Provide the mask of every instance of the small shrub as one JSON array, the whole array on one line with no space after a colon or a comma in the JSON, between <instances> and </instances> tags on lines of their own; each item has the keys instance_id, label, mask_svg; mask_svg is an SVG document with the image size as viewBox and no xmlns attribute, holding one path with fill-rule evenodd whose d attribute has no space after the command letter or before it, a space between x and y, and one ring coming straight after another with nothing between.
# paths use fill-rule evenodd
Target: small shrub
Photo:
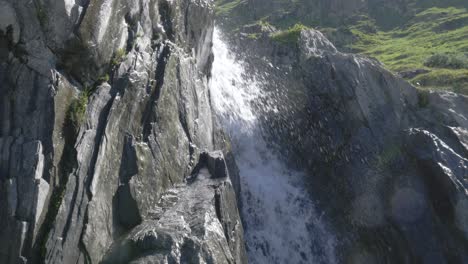
<instances>
[{"instance_id":1,"label":"small shrub","mask_svg":"<svg viewBox=\"0 0 468 264\"><path fill-rule=\"evenodd\" d=\"M358 24L358 28L362 31L366 33L373 34L377 33L378 31L378 30L374 22L373 21L365 20L367 21L362 21Z\"/></svg>"},{"instance_id":2,"label":"small shrub","mask_svg":"<svg viewBox=\"0 0 468 264\"><path fill-rule=\"evenodd\" d=\"M73 128L75 132L77 132L83 121L85 117L88 101L89 95L90 93L88 89L87 89L81 93L78 98L74 99L70 105L68 112L68 119Z\"/></svg>"},{"instance_id":3,"label":"small shrub","mask_svg":"<svg viewBox=\"0 0 468 264\"><path fill-rule=\"evenodd\" d=\"M454 84L453 89L454 92L461 94L468 95L468 82L464 82L462 83L458 83Z\"/></svg>"},{"instance_id":4,"label":"small shrub","mask_svg":"<svg viewBox=\"0 0 468 264\"><path fill-rule=\"evenodd\" d=\"M460 69L468 69L468 58L465 54L449 53L438 53L440 54L435 54L429 57L424 63L425 66L430 67L437 68Z\"/></svg>"},{"instance_id":5,"label":"small shrub","mask_svg":"<svg viewBox=\"0 0 468 264\"><path fill-rule=\"evenodd\" d=\"M285 44L296 44L300 36L301 31L309 28L301 24L295 24L294 26L289 28L289 29L275 33L271 35L272 40Z\"/></svg>"},{"instance_id":6,"label":"small shrub","mask_svg":"<svg viewBox=\"0 0 468 264\"><path fill-rule=\"evenodd\" d=\"M218 16L222 15L226 15L231 13L238 7L240 6L245 2L240 0L230 1L216 0L215 3L215 11Z\"/></svg>"},{"instance_id":7,"label":"small shrub","mask_svg":"<svg viewBox=\"0 0 468 264\"><path fill-rule=\"evenodd\" d=\"M118 49L114 54L114 55L111 62L112 66L116 66L120 64L123 60L126 53L124 49Z\"/></svg>"},{"instance_id":8,"label":"small shrub","mask_svg":"<svg viewBox=\"0 0 468 264\"><path fill-rule=\"evenodd\" d=\"M258 24L262 27L269 27L273 26L267 21L265 20L262 20L258 21Z\"/></svg>"},{"instance_id":9,"label":"small shrub","mask_svg":"<svg viewBox=\"0 0 468 264\"><path fill-rule=\"evenodd\" d=\"M108 82L110 79L109 74L106 74L100 77L99 78L97 81L97 85L101 85L100 84Z\"/></svg>"},{"instance_id":10,"label":"small shrub","mask_svg":"<svg viewBox=\"0 0 468 264\"><path fill-rule=\"evenodd\" d=\"M247 38L253 40L257 40L259 38L259 34L257 34L251 33L253 34L249 34L248 33Z\"/></svg>"}]
</instances>

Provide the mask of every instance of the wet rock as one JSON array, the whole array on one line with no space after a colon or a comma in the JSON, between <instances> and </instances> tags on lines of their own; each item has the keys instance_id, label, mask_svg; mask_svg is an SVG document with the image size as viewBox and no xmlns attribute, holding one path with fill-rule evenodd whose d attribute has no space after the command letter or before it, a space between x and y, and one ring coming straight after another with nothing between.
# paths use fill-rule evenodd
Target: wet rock
<instances>
[{"instance_id":1,"label":"wet rock","mask_svg":"<svg viewBox=\"0 0 468 264\"><path fill-rule=\"evenodd\" d=\"M223 153L220 151L216 151L212 152L205 152L201 153L200 158L200 163L202 166L206 166L212 177L217 178L227 178L228 176L228 172Z\"/></svg>"},{"instance_id":2,"label":"wet rock","mask_svg":"<svg viewBox=\"0 0 468 264\"><path fill-rule=\"evenodd\" d=\"M276 102L274 110L259 103L258 108L264 118L262 123L267 139L292 167L307 172L306 186L328 216L326 221L332 224L337 237L348 238L348 242L341 243L336 250L343 253L341 261L365 261L409 263L422 259L433 259L437 262L457 261L462 263L468 260L466 237L466 225L461 224L467 216L459 210L465 206L467 197L466 174L466 137L468 110L465 96L453 93L441 92L422 93L394 74L385 70L379 62L365 57L338 52L324 36L313 30L302 32L296 45L285 45L261 36L258 41L237 41L237 50L245 58L247 68L259 78L267 95L264 102Z\"/></svg>"},{"instance_id":3,"label":"wet rock","mask_svg":"<svg viewBox=\"0 0 468 264\"><path fill-rule=\"evenodd\" d=\"M435 135L426 130L418 129L410 129L406 139L410 152L417 160L425 174L425 178L432 196L432 200L435 208L441 218L449 218L451 222L455 216L456 207L468 199L468 185L467 181L468 173L468 159L455 152L444 142Z\"/></svg>"},{"instance_id":4,"label":"wet rock","mask_svg":"<svg viewBox=\"0 0 468 264\"><path fill-rule=\"evenodd\" d=\"M112 245L147 220L163 194L184 180L198 162L201 149L214 150L215 131L207 84L212 60L211 41L214 22L214 13L211 1L200 0L150 1L93 1L47 0L36 2L21 0L15 2L1 0L0 5L0 143L0 223L7 228L0 232L0 263L15 263L23 261L34 263L99 263ZM200 252L200 245L187 242L187 250L192 255L202 254L205 259L211 259L211 252ZM213 163L214 169L226 180L228 175L224 161ZM159 257L146 256L145 261L157 261ZM222 241L228 244L223 236L210 237ZM209 214L215 218L206 220L216 222L216 214ZM16 241L11 245L6 244L10 239ZM15 53L9 50L15 44ZM240 252L232 252L236 257Z\"/></svg>"},{"instance_id":5,"label":"wet rock","mask_svg":"<svg viewBox=\"0 0 468 264\"><path fill-rule=\"evenodd\" d=\"M162 195L160 200L153 207L153 214L133 229L119 241L115 243L107 254L104 263L147 263L147 261L183 263L197 263L201 262L224 263L246 263L246 257L243 242L243 232L239 217L234 191L228 178L220 179L213 177L204 165L198 172L194 181L188 184L182 184L170 189Z\"/></svg>"},{"instance_id":6,"label":"wet rock","mask_svg":"<svg viewBox=\"0 0 468 264\"><path fill-rule=\"evenodd\" d=\"M303 30L299 39L299 45L301 49L301 53L305 55L305 58L308 58L312 56L321 56L324 52L335 53L338 51L333 44L319 31L315 30Z\"/></svg>"},{"instance_id":7,"label":"wet rock","mask_svg":"<svg viewBox=\"0 0 468 264\"><path fill-rule=\"evenodd\" d=\"M11 4L5 1L0 1L0 31L9 38L13 45L19 42L20 34L21 34L20 27L18 20L16 16L16 12Z\"/></svg>"}]
</instances>

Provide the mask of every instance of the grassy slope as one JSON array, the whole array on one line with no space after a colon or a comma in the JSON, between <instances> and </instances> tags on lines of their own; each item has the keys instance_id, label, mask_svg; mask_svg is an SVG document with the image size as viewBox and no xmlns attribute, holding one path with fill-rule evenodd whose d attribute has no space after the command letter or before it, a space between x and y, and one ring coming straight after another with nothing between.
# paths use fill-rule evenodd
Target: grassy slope
<instances>
[{"instance_id":1,"label":"grassy slope","mask_svg":"<svg viewBox=\"0 0 468 264\"><path fill-rule=\"evenodd\" d=\"M404 26L388 31L381 31L376 28L372 20L361 20L349 28L353 36L353 41L347 45L348 48L367 55L375 57L385 64L390 69L397 72L418 69L424 69L430 72L419 75L410 80L417 85L454 90L464 93L468 93L468 67L462 67L458 69L431 67L424 66L425 61L435 54L450 54L456 57L465 57L468 52L468 13L465 8L431 8L419 13Z\"/></svg>"},{"instance_id":2,"label":"grassy slope","mask_svg":"<svg viewBox=\"0 0 468 264\"><path fill-rule=\"evenodd\" d=\"M378 59L391 70L397 72L421 69L430 71L409 79L413 84L428 88L454 90L468 95L468 67L462 67L458 69L449 68L445 66L425 66L425 61L435 54L449 54L453 57L468 57L468 12L466 8L460 7L431 7L430 3L426 1L424 6L420 6L414 10L414 14L404 18L404 23L399 22L397 27L382 26L381 21L377 21L367 15L355 16L339 26L328 27L317 20L298 18L289 9L282 10L284 16L265 16L260 19L274 25L286 32L292 30L295 23L301 23L308 26L319 27L340 48L374 57ZM255 23L253 19L245 15L245 7L248 0L216 0L218 17L231 16L238 20L236 25ZM280 33L277 37L288 35Z\"/></svg>"}]
</instances>

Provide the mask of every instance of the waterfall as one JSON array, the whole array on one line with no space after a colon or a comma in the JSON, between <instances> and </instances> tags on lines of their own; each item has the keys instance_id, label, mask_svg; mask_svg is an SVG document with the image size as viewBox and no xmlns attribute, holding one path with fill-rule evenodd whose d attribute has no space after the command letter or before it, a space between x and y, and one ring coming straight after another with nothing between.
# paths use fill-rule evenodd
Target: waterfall
<instances>
[{"instance_id":1,"label":"waterfall","mask_svg":"<svg viewBox=\"0 0 468 264\"><path fill-rule=\"evenodd\" d=\"M335 239L316 210L312 200L303 186L303 173L289 169L287 165L269 149L262 135L259 118L252 102L257 102L267 93L262 90L263 82L248 74L244 71L243 62L237 60L230 51L219 30L215 28L213 44L214 58L210 88L212 104L225 130L231 138L233 150L240 173L242 193L241 192L242 208L241 212L245 226L245 237L248 253L249 263L269 264L274 263L336 263L335 254ZM274 104L269 106L274 111Z\"/></svg>"}]
</instances>

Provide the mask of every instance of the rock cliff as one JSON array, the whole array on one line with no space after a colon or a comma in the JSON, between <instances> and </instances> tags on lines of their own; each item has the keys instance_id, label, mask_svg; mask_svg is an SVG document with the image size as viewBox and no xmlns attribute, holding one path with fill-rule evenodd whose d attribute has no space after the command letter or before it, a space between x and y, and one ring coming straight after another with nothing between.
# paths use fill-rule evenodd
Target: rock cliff
<instances>
[{"instance_id":1,"label":"rock cliff","mask_svg":"<svg viewBox=\"0 0 468 264\"><path fill-rule=\"evenodd\" d=\"M235 190L239 190L236 184L232 185L228 172L220 173L220 169L207 171L207 160L214 159L225 168L223 153L205 154L201 152L221 149L229 157L228 141L218 127L210 106L207 82L212 60L211 43L214 21L211 1L202 0L102 0L98 1L44 0L32 1L0 0L0 226L0 263L117 263L112 260L119 256L119 262L146 263L245 263L242 226L237 209ZM236 183L236 170L230 170L232 182Z\"/></svg>"}]
</instances>

